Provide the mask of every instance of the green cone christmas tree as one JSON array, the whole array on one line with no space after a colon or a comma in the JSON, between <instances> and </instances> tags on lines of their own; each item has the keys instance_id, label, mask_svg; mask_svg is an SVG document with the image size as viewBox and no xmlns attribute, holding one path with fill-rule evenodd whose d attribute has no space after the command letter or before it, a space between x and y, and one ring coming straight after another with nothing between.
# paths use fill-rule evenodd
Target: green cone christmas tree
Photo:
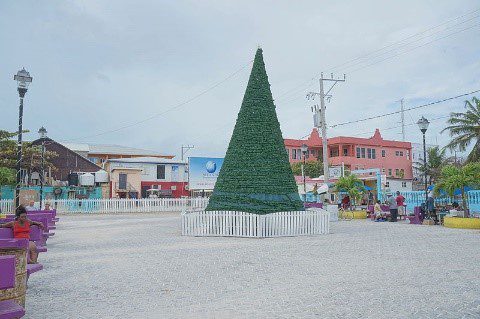
<instances>
[{"instance_id":1,"label":"green cone christmas tree","mask_svg":"<svg viewBox=\"0 0 480 319\"><path fill-rule=\"evenodd\" d=\"M229 210L265 214L276 212L304 210L289 162L277 117L263 58L262 49L258 48L256 54L248 84L237 119L236 123L218 179L206 210Z\"/></svg>"}]
</instances>

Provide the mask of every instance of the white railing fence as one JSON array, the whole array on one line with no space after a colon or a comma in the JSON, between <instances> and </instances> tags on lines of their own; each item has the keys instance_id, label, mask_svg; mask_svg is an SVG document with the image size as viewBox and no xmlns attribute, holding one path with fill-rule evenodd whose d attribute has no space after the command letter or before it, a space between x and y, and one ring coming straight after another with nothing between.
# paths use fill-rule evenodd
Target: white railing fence
<instances>
[{"instance_id":1,"label":"white railing fence","mask_svg":"<svg viewBox=\"0 0 480 319\"><path fill-rule=\"evenodd\" d=\"M182 235L189 236L216 236L239 237L256 237L258 238L267 237L296 236L325 234L329 233L330 220L329 212L323 210L280 212L263 215L234 211L205 211L187 211L182 214Z\"/></svg>"},{"instance_id":2,"label":"white railing fence","mask_svg":"<svg viewBox=\"0 0 480 319\"><path fill-rule=\"evenodd\" d=\"M13 200L5 199L4 200L0 200L0 213L5 214L9 213L13 213L14 209L14 202Z\"/></svg>"},{"instance_id":3,"label":"white railing fence","mask_svg":"<svg viewBox=\"0 0 480 319\"><path fill-rule=\"evenodd\" d=\"M56 209L58 213L121 213L139 213L162 212L181 212L190 209L204 209L208 203L208 198L150 198L146 199L67 199L49 200L51 207ZM0 200L0 208L3 213L13 213L14 209L13 200ZM38 201L35 206L39 207Z\"/></svg>"}]
</instances>

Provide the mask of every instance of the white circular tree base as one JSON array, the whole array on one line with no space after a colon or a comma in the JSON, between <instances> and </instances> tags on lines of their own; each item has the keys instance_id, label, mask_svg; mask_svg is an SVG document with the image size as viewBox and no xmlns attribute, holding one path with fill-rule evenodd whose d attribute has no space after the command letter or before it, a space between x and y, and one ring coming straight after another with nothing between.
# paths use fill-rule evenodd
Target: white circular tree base
<instances>
[{"instance_id":1,"label":"white circular tree base","mask_svg":"<svg viewBox=\"0 0 480 319\"><path fill-rule=\"evenodd\" d=\"M192 211L186 211L182 213L182 235L187 236L217 236L240 237L252 237L256 238L309 235L329 234L330 213L324 210L316 209L317 210L302 211L280 212L262 215L244 212L232 211L206 211L202 210Z\"/></svg>"}]
</instances>

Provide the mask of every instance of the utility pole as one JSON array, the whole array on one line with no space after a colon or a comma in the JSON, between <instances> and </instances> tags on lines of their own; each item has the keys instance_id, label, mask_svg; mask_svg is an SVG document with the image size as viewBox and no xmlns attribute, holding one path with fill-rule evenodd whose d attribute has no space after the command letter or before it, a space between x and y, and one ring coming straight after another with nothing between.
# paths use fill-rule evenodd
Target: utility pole
<instances>
[{"instance_id":1,"label":"utility pole","mask_svg":"<svg viewBox=\"0 0 480 319\"><path fill-rule=\"evenodd\" d=\"M402 136L402 141L405 141L405 123L404 112L405 114L404 107L404 100L403 98L400 100L401 104L401 118Z\"/></svg>"},{"instance_id":2,"label":"utility pole","mask_svg":"<svg viewBox=\"0 0 480 319\"><path fill-rule=\"evenodd\" d=\"M346 82L346 77L344 73L343 78L335 78L332 72L330 78L324 78L323 71L319 80L319 92L311 92L307 93L307 99L314 99L317 94L320 98L320 108L317 104L312 108L314 123L314 127L318 129L320 128L322 133L322 149L323 157L324 179L324 183L328 186L329 179L329 175L327 135L326 112L325 97L329 103L332 96L330 93L334 87L338 82ZM325 94L324 87L324 82L334 82ZM327 191L326 196L329 201L329 193L327 187ZM340 149L340 154L342 151Z\"/></svg>"},{"instance_id":3,"label":"utility pole","mask_svg":"<svg viewBox=\"0 0 480 319\"><path fill-rule=\"evenodd\" d=\"M194 145L182 145L181 150L181 159L182 163L184 159L184 154L189 150L194 148Z\"/></svg>"}]
</instances>

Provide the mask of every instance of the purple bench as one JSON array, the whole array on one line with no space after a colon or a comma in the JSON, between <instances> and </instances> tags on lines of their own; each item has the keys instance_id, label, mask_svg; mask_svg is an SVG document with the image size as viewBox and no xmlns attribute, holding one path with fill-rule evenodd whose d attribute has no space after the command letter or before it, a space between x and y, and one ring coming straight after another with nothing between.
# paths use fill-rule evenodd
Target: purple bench
<instances>
[{"instance_id":1,"label":"purple bench","mask_svg":"<svg viewBox=\"0 0 480 319\"><path fill-rule=\"evenodd\" d=\"M25 303L26 281L26 252L28 248L28 241L25 239L0 239L0 319L7 319L20 318L24 316L25 312L23 307Z\"/></svg>"},{"instance_id":2,"label":"purple bench","mask_svg":"<svg viewBox=\"0 0 480 319\"><path fill-rule=\"evenodd\" d=\"M8 228L0 228L0 239L3 240L9 239L14 240L19 240L13 238L13 233L12 229ZM30 275L43 269L43 265L36 263L38 264L27 264L27 277ZM37 238L40 238L40 229L36 226L32 226L32 229L31 236L33 235L37 234ZM47 251L46 247L42 246L37 246L38 253L39 252L45 252ZM29 259L29 255L27 252L27 262ZM31 237L32 240L36 239L34 238ZM28 250L28 245L27 248Z\"/></svg>"},{"instance_id":3,"label":"purple bench","mask_svg":"<svg viewBox=\"0 0 480 319\"><path fill-rule=\"evenodd\" d=\"M9 289L15 288L16 264L15 255L4 255L0 257L0 293ZM4 300L0 301L0 319L7 319L20 318L24 316L25 312L22 306L21 306L13 300Z\"/></svg>"}]
</instances>

